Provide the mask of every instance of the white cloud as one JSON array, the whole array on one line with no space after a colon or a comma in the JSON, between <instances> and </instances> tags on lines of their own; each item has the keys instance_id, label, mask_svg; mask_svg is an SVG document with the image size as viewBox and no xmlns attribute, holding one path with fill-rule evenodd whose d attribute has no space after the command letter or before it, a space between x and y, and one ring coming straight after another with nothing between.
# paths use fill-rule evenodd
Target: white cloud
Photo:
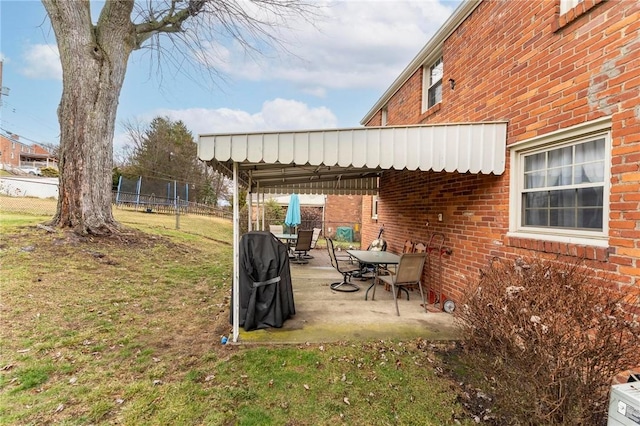
<instances>
[{"instance_id":1,"label":"white cloud","mask_svg":"<svg viewBox=\"0 0 640 426\"><path fill-rule=\"evenodd\" d=\"M47 79L62 80L62 70L57 46L54 44L30 44L23 54L25 65L21 70L22 74L30 78L39 79Z\"/></svg>"},{"instance_id":2,"label":"white cloud","mask_svg":"<svg viewBox=\"0 0 640 426\"><path fill-rule=\"evenodd\" d=\"M274 130L293 130L327 128L336 128L338 121L336 117L327 107L310 107L306 104L298 101L279 98L264 102L260 111L255 113L227 108L208 109L200 108L193 108L177 110L167 109L160 109L152 111L142 117L142 121L149 122L155 117L160 116L183 121L196 138L198 134L215 133L252 132Z\"/></svg>"},{"instance_id":3,"label":"white cloud","mask_svg":"<svg viewBox=\"0 0 640 426\"><path fill-rule=\"evenodd\" d=\"M290 31L282 32L282 39L292 55L283 54L280 60L275 60L268 51L264 57L253 58L258 62L248 62L250 58L234 43L224 48L216 46L210 56L220 58L216 63L218 69L234 78L255 81L286 80L293 83L306 92L322 94L327 89L362 88L382 89L388 86L425 44L448 17L460 2L430 0L412 1L401 1L397 0L381 1L339 1L325 2L320 10L323 16L312 24L304 22L294 22Z\"/></svg>"}]
</instances>

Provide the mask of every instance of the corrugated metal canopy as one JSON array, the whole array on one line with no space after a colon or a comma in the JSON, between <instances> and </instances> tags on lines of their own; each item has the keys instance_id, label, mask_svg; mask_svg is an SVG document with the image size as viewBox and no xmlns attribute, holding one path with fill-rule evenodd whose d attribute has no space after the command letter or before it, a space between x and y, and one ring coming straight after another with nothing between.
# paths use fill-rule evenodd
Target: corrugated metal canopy
<instances>
[{"instance_id":1,"label":"corrugated metal canopy","mask_svg":"<svg viewBox=\"0 0 640 426\"><path fill-rule=\"evenodd\" d=\"M258 190L265 193L333 194L376 194L378 178L384 170L428 170L465 173L502 174L505 168L506 144L506 122L501 122L447 124L407 126L364 127L345 129L302 131L200 135L198 142L198 157L214 166L218 170L231 178L233 162L239 163L239 180L247 187L251 182L251 192Z\"/></svg>"}]
</instances>

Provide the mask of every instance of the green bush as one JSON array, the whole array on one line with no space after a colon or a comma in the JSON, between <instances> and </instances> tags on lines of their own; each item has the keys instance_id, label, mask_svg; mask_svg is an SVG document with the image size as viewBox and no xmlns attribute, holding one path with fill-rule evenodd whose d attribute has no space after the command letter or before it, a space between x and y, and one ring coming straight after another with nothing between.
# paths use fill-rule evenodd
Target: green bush
<instances>
[{"instance_id":1,"label":"green bush","mask_svg":"<svg viewBox=\"0 0 640 426\"><path fill-rule=\"evenodd\" d=\"M47 177L59 177L59 170L55 168L51 167L45 167L40 170L42 176Z\"/></svg>"},{"instance_id":2,"label":"green bush","mask_svg":"<svg viewBox=\"0 0 640 426\"><path fill-rule=\"evenodd\" d=\"M496 410L511 424L540 425L597 425L605 423L612 376L630 367L640 365L640 352L637 345L640 340L640 328L637 316L625 309L622 296L609 281L596 277L592 271L579 262L571 264L539 259L520 259L516 262L496 261L482 275L476 284L470 287L460 308L456 312L465 340L466 356L473 360L477 375L490 382Z\"/></svg>"}]
</instances>

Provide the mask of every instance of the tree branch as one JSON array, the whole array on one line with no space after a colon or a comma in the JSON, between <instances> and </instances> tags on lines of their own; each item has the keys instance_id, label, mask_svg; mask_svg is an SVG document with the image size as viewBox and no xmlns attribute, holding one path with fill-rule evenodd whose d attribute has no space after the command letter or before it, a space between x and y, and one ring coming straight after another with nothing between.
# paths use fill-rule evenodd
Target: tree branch
<instances>
[{"instance_id":1,"label":"tree branch","mask_svg":"<svg viewBox=\"0 0 640 426\"><path fill-rule=\"evenodd\" d=\"M186 8L176 11L176 0L172 0L170 8L162 19L156 21L151 15L149 21L135 25L136 39L136 49L139 49L144 42L158 32L170 33L182 32L182 23L190 18L198 15L202 10L207 2L207 0L190 0Z\"/></svg>"}]
</instances>

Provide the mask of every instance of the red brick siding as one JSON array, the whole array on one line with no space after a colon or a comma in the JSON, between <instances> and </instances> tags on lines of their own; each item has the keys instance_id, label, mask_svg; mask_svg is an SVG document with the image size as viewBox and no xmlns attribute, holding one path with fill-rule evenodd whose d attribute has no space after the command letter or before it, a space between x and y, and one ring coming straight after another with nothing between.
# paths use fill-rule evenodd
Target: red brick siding
<instances>
[{"instance_id":1,"label":"red brick siding","mask_svg":"<svg viewBox=\"0 0 640 426\"><path fill-rule=\"evenodd\" d=\"M444 173L386 171L381 178L378 223L384 223L390 249L397 252L406 238L425 242L432 231L444 232L453 254L444 258L444 290L455 299L463 289L465 280L476 277L479 267L485 266L491 257L528 255L582 257L601 274L610 273L619 286L630 291L632 285L640 286L640 74L640 1L590 2L589 8L559 25L557 2L526 2L485 0L444 43L443 99L440 105L422 114L422 69L418 70L388 102L388 125L508 120L507 144L513 143L608 115L612 116L612 153L610 215L610 247L604 248L554 243L543 240L507 239L509 172L496 176ZM375 224L365 222L363 238L374 238L378 230ZM443 213L443 223L436 222L437 213ZM455 90L448 83L449 79L455 79ZM377 125L378 115L368 124Z\"/></svg>"},{"instance_id":2,"label":"red brick siding","mask_svg":"<svg viewBox=\"0 0 640 426\"><path fill-rule=\"evenodd\" d=\"M336 229L343 226L355 228L353 234L359 238L361 224L362 210L362 201L363 197L359 195L332 195L327 196L325 208L325 224L324 235L331 237L335 237Z\"/></svg>"},{"instance_id":3,"label":"red brick siding","mask_svg":"<svg viewBox=\"0 0 640 426\"><path fill-rule=\"evenodd\" d=\"M378 233L378 227L382 224L378 225L378 220L372 218L372 211L373 197L369 196L362 196L362 222L361 245L366 248L377 237Z\"/></svg>"},{"instance_id":4,"label":"red brick siding","mask_svg":"<svg viewBox=\"0 0 640 426\"><path fill-rule=\"evenodd\" d=\"M17 142L13 143L11 140L0 135L0 163L4 165L8 165L14 167L18 167L20 164L20 150L21 144ZM13 158L11 158L12 151L14 154Z\"/></svg>"}]
</instances>

